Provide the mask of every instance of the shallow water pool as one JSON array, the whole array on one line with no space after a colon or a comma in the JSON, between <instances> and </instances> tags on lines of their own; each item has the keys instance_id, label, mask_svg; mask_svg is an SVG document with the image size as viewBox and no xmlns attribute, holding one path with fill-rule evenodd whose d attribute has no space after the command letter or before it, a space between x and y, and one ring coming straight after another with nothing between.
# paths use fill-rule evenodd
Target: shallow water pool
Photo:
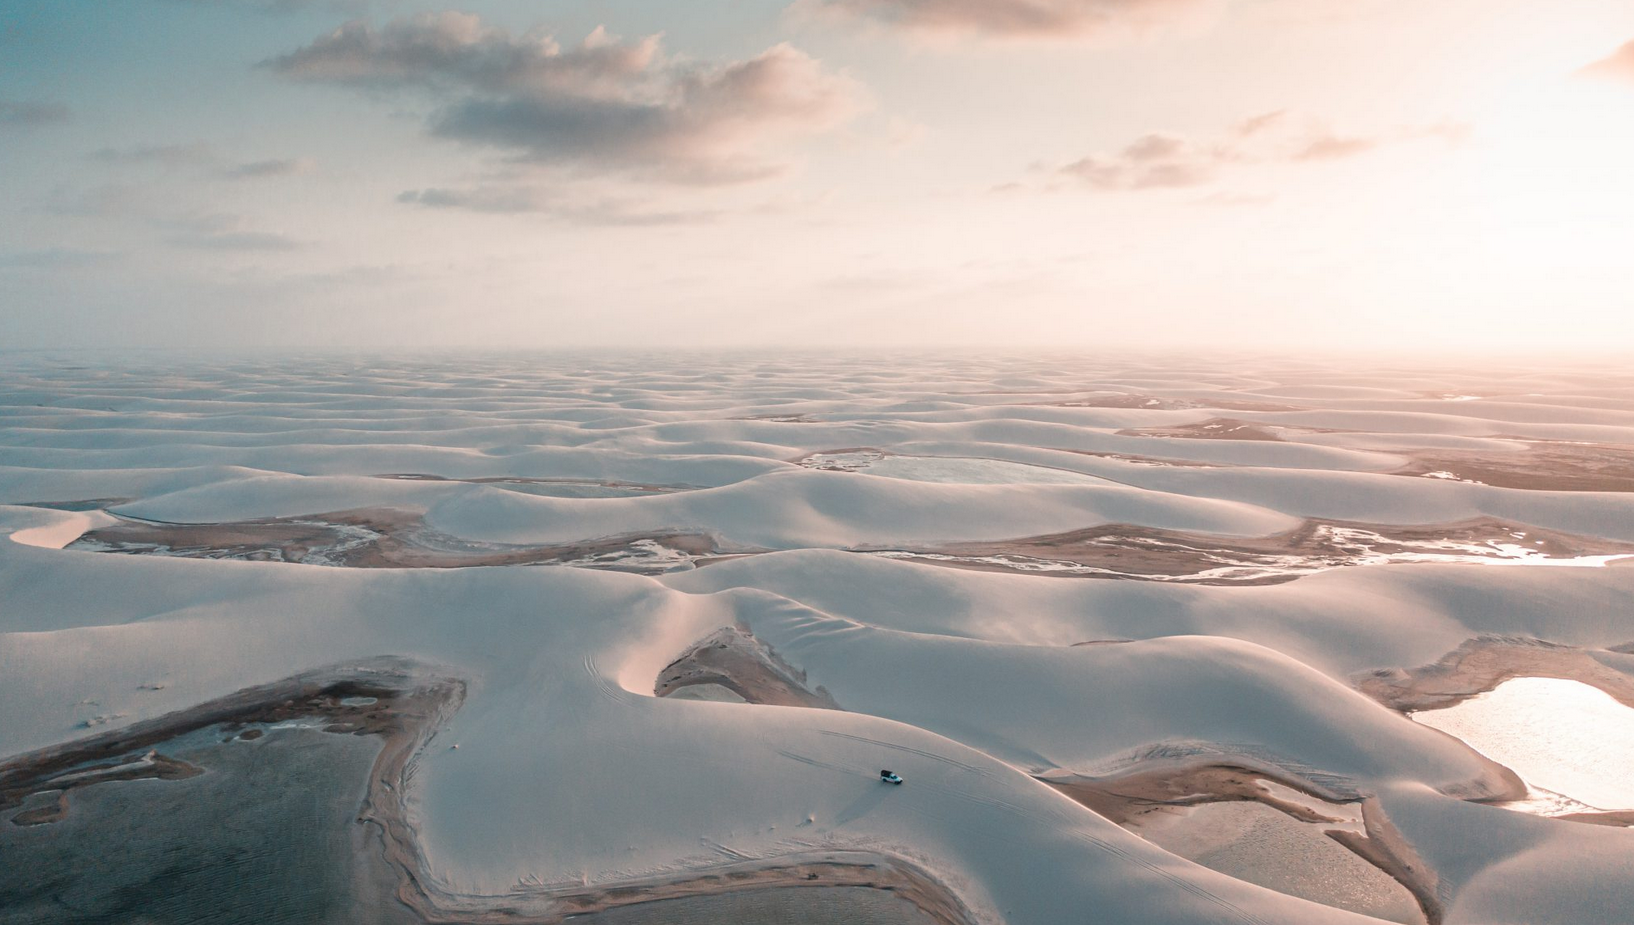
<instances>
[{"instance_id":1,"label":"shallow water pool","mask_svg":"<svg viewBox=\"0 0 1634 925\"><path fill-rule=\"evenodd\" d=\"M1417 721L1457 737L1485 755L1517 772L1531 788L1548 791L1591 808L1605 810L1634 810L1634 710L1600 690L1577 681L1532 677L1512 679L1487 692L1449 708L1411 714ZM1566 811L1583 808L1546 800L1532 802Z\"/></svg>"}]
</instances>

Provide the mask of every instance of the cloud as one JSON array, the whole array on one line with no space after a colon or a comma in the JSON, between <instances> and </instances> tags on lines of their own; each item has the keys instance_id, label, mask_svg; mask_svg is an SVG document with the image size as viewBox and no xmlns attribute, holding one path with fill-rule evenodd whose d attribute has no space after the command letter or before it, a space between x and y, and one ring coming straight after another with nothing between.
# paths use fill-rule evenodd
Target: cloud
<instances>
[{"instance_id":1,"label":"cloud","mask_svg":"<svg viewBox=\"0 0 1634 925\"><path fill-rule=\"evenodd\" d=\"M105 263L117 257L114 252L58 247L26 251L0 252L0 268L47 269L76 268Z\"/></svg>"},{"instance_id":2,"label":"cloud","mask_svg":"<svg viewBox=\"0 0 1634 925\"><path fill-rule=\"evenodd\" d=\"M396 19L377 29L362 21L351 21L304 47L268 62L275 71L292 78L390 88L408 84L505 94L534 90L581 97L620 96L631 80L644 76L661 54L657 35L625 44L598 27L578 47L564 50L552 36L535 32L514 36L502 28L486 26L477 15L444 11Z\"/></svg>"},{"instance_id":3,"label":"cloud","mask_svg":"<svg viewBox=\"0 0 1634 925\"><path fill-rule=\"evenodd\" d=\"M302 248L302 242L283 234L250 228L242 215L223 213L188 213L151 218L153 225L172 230L170 243L180 247L209 250L260 251L289 251Z\"/></svg>"},{"instance_id":4,"label":"cloud","mask_svg":"<svg viewBox=\"0 0 1634 925\"><path fill-rule=\"evenodd\" d=\"M233 179L266 179L310 174L316 170L317 162L309 158L277 158L244 163L225 169L224 175Z\"/></svg>"},{"instance_id":5,"label":"cloud","mask_svg":"<svg viewBox=\"0 0 1634 925\"><path fill-rule=\"evenodd\" d=\"M169 197L158 192L152 185L107 184L83 189L59 186L47 192L42 204L45 211L67 217L125 224L131 227L153 229L165 235L170 243L180 247L216 250L288 251L304 247L304 242L286 235L253 228L250 219L243 215L181 208Z\"/></svg>"},{"instance_id":6,"label":"cloud","mask_svg":"<svg viewBox=\"0 0 1634 925\"><path fill-rule=\"evenodd\" d=\"M378 29L356 21L267 64L286 78L419 95L437 103L427 125L433 135L509 153L519 161L674 183L708 185L758 180L781 173L787 165L770 158L767 150L796 137L825 132L848 120L865 105L861 86L786 43L750 59L713 66L684 62L666 56L656 36L625 42L598 28L577 46L565 49L550 36L535 32L517 36L468 14L445 12L395 20Z\"/></svg>"},{"instance_id":7,"label":"cloud","mask_svg":"<svg viewBox=\"0 0 1634 925\"><path fill-rule=\"evenodd\" d=\"M76 188L59 185L48 191L44 198L44 209L48 212L59 215L86 218L121 217L141 213L147 205L142 190L126 184L104 184L88 188Z\"/></svg>"},{"instance_id":8,"label":"cloud","mask_svg":"<svg viewBox=\"0 0 1634 925\"><path fill-rule=\"evenodd\" d=\"M1634 41L1630 41L1608 57L1585 67L1580 73L1586 76L1634 81Z\"/></svg>"},{"instance_id":9,"label":"cloud","mask_svg":"<svg viewBox=\"0 0 1634 925\"><path fill-rule=\"evenodd\" d=\"M1294 160L1310 161L1343 159L1367 153L1377 148L1381 143L1381 139L1364 137L1348 137L1328 134L1313 138L1299 151L1293 155Z\"/></svg>"},{"instance_id":10,"label":"cloud","mask_svg":"<svg viewBox=\"0 0 1634 925\"><path fill-rule=\"evenodd\" d=\"M798 0L792 9L799 13L862 19L911 32L979 35L1006 38L1071 38L1100 33L1116 27L1143 27L1166 22L1210 5L1208 0Z\"/></svg>"},{"instance_id":11,"label":"cloud","mask_svg":"<svg viewBox=\"0 0 1634 925\"><path fill-rule=\"evenodd\" d=\"M123 147L105 147L92 152L89 157L102 163L124 166L159 166L167 168L194 167L202 168L229 179L266 179L307 174L316 170L317 162L309 158L275 158L231 164L211 146L203 142L140 145Z\"/></svg>"},{"instance_id":12,"label":"cloud","mask_svg":"<svg viewBox=\"0 0 1634 925\"><path fill-rule=\"evenodd\" d=\"M303 246L301 242L280 233L257 231L224 231L208 234L173 238L172 243L185 247L219 250L280 251L296 250Z\"/></svg>"},{"instance_id":13,"label":"cloud","mask_svg":"<svg viewBox=\"0 0 1634 925\"><path fill-rule=\"evenodd\" d=\"M1054 176L1100 190L1142 190L1194 188L1213 184L1222 172L1236 165L1333 161L1359 156L1392 144L1425 139L1439 139L1455 145L1468 135L1468 127L1453 122L1403 128L1375 135L1340 134L1316 117L1278 110L1246 119L1221 136L1199 140L1173 134L1155 133L1138 138L1116 153L1091 155L1053 169Z\"/></svg>"},{"instance_id":14,"label":"cloud","mask_svg":"<svg viewBox=\"0 0 1634 925\"><path fill-rule=\"evenodd\" d=\"M260 13L287 13L314 8L357 11L369 5L369 0L170 0L183 5L197 7L212 7L249 10Z\"/></svg>"},{"instance_id":15,"label":"cloud","mask_svg":"<svg viewBox=\"0 0 1634 925\"><path fill-rule=\"evenodd\" d=\"M14 127L25 128L65 122L69 117L69 110L62 104L0 99L0 127Z\"/></svg>"},{"instance_id":16,"label":"cloud","mask_svg":"<svg viewBox=\"0 0 1634 925\"><path fill-rule=\"evenodd\" d=\"M1118 154L1088 156L1059 168L1058 173L1098 189L1111 190L1171 189L1205 185L1211 181L1220 160L1220 153L1199 147L1179 136L1163 134L1150 134L1134 141Z\"/></svg>"},{"instance_id":17,"label":"cloud","mask_svg":"<svg viewBox=\"0 0 1634 925\"><path fill-rule=\"evenodd\" d=\"M177 166L212 162L216 156L209 146L201 142L132 146L123 148L105 147L90 153L92 158L101 162L117 164L156 164L166 166Z\"/></svg>"},{"instance_id":18,"label":"cloud","mask_svg":"<svg viewBox=\"0 0 1634 925\"><path fill-rule=\"evenodd\" d=\"M604 197L581 201L546 188L521 185L494 185L463 188L433 188L406 191L397 196L398 202L436 209L456 209L499 214L541 214L572 224L593 226L622 227L700 224L712 221L719 217L719 212L704 210L657 210L626 198Z\"/></svg>"}]
</instances>

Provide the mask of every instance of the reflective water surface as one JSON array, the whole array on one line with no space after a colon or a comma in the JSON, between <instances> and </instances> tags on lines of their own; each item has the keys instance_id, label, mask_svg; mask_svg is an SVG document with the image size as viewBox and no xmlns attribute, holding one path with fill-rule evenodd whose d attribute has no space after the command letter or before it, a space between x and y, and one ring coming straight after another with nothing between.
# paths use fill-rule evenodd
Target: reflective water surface
<instances>
[{"instance_id":1,"label":"reflective water surface","mask_svg":"<svg viewBox=\"0 0 1634 925\"><path fill-rule=\"evenodd\" d=\"M337 735L291 723L269 728L256 741L222 740L230 735L214 727L160 745L160 751L203 767L206 773L182 781L143 780L100 784L71 792L67 816L55 823L22 827L0 817L0 925L413 925L419 920L391 895L396 883L376 843L355 819L379 741L372 737Z\"/></svg>"},{"instance_id":2,"label":"reflective water surface","mask_svg":"<svg viewBox=\"0 0 1634 925\"><path fill-rule=\"evenodd\" d=\"M1549 814L1580 811L1587 807L1606 811L1634 809L1634 711L1600 690L1577 681L1529 677L1510 680L1491 691L1449 708L1411 714L1415 720L1451 734L1518 773L1532 789L1546 792L1512 808Z\"/></svg>"}]
</instances>

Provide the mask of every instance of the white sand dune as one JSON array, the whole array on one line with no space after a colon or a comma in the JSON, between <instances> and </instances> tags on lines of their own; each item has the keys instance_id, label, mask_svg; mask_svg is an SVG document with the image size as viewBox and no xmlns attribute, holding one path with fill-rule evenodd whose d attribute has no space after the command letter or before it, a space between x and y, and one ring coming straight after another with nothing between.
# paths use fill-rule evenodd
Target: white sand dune
<instances>
[{"instance_id":1,"label":"white sand dune","mask_svg":"<svg viewBox=\"0 0 1634 925\"><path fill-rule=\"evenodd\" d=\"M1267 361L1242 372L1205 366L924 358L871 366L821 357L782 361L580 358L347 363L336 360L79 371L15 358L0 378L0 761L319 668L400 655L467 682L467 699L418 759L406 793L413 832L437 887L480 906L524 885L655 883L734 863L821 851L870 851L913 862L984 922L1057 923L1094 915L1120 923L1344 923L1376 920L1253 885L1179 858L1039 780L1126 772L1157 756L1247 763L1347 795L1371 797L1433 873L1447 923L1623 922L1634 901L1634 842L1625 830L1534 816L1472 801L1511 789L1513 774L1455 738L1412 721L1356 689L1365 672L1428 666L1478 636L1544 640L1589 651L1610 671L1627 673L1634 630L1634 566L1357 565L1252 588L1063 579L949 568L855 554L848 548L1005 540L1115 524L1226 537L1270 537L1314 517L1425 527L1482 517L1609 542L1634 540L1634 492L1512 489L1392 473L1420 451L1528 452L1514 437L1634 445L1634 379L1540 367L1511 382L1451 369L1363 375ZM409 511L452 539L477 544L570 544L605 537L691 531L754 554L656 578L568 567L370 569L104 553L65 546L121 517L178 523L231 523L366 509ZM654 697L659 672L697 642L729 625L751 634L839 710ZM1120 435L1219 418L1351 432L1286 431L1278 441ZM858 447L932 462L876 474L803 468L798 459ZM654 491L613 497L541 497L480 479L554 479L650 486ZM1107 392L1200 403L1183 411L1044 405ZM901 788L877 782L883 766L908 779ZM1302 411L1241 411L1254 402Z\"/></svg>"}]
</instances>

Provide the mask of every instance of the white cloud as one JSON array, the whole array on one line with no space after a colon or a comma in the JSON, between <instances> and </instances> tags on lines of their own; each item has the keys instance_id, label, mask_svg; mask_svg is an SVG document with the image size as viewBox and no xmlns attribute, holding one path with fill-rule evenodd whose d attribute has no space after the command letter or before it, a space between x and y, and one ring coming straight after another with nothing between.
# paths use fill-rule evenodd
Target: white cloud
<instances>
[{"instance_id":1,"label":"white cloud","mask_svg":"<svg viewBox=\"0 0 1634 925\"><path fill-rule=\"evenodd\" d=\"M1117 27L1141 27L1170 21L1210 5L1209 0L798 0L793 9L806 14L832 14L871 21L892 28L921 33L965 34L1012 38L1070 38L1099 33Z\"/></svg>"},{"instance_id":2,"label":"white cloud","mask_svg":"<svg viewBox=\"0 0 1634 925\"><path fill-rule=\"evenodd\" d=\"M242 163L226 169L223 174L233 179L267 179L310 174L316 170L317 162L309 158L276 158Z\"/></svg>"},{"instance_id":3,"label":"white cloud","mask_svg":"<svg viewBox=\"0 0 1634 925\"><path fill-rule=\"evenodd\" d=\"M1096 153L1053 169L1053 175L1100 190L1142 190L1202 187L1214 183L1224 171L1236 165L1330 161L1358 156L1389 145L1423 139L1438 139L1454 145L1468 135L1467 127L1454 123L1398 128L1374 134L1340 133L1315 116L1279 111L1248 118L1218 137L1195 139L1168 133L1155 133L1140 137L1115 153Z\"/></svg>"},{"instance_id":4,"label":"white cloud","mask_svg":"<svg viewBox=\"0 0 1634 925\"><path fill-rule=\"evenodd\" d=\"M1634 41L1630 41L1608 57L1584 68L1583 73L1589 76L1634 81Z\"/></svg>"},{"instance_id":5,"label":"white cloud","mask_svg":"<svg viewBox=\"0 0 1634 925\"><path fill-rule=\"evenodd\" d=\"M510 153L518 160L673 183L710 185L764 179L786 168L770 151L791 138L825 132L846 121L863 107L866 96L859 84L788 44L777 45L751 59L715 65L688 64L666 57L656 36L625 42L598 28L579 45L565 49L550 36L535 32L517 36L468 14L445 12L395 20L378 29L353 21L268 65L290 79L355 86L422 95L438 104L428 122L432 134Z\"/></svg>"},{"instance_id":6,"label":"white cloud","mask_svg":"<svg viewBox=\"0 0 1634 925\"><path fill-rule=\"evenodd\" d=\"M69 117L69 110L62 104L0 99L0 127L30 127L65 122Z\"/></svg>"}]
</instances>

